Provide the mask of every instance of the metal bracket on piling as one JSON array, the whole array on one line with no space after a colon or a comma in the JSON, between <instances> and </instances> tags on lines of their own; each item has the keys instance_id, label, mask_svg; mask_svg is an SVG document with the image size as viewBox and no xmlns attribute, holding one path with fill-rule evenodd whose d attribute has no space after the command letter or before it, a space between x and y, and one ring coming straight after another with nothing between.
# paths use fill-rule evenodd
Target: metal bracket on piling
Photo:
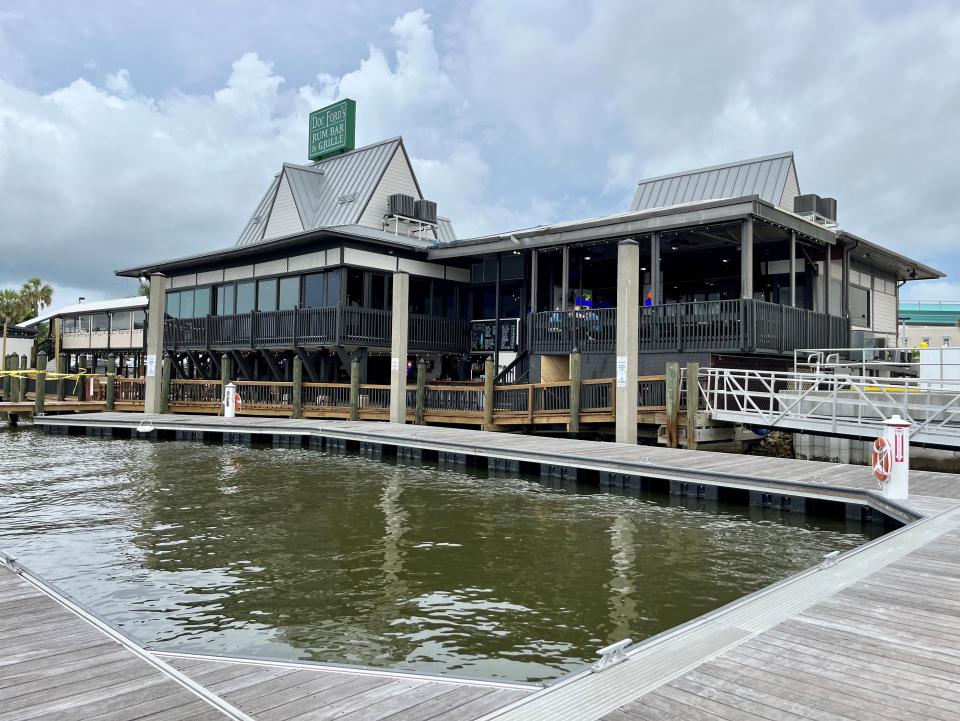
<instances>
[{"instance_id":1,"label":"metal bracket on piling","mask_svg":"<svg viewBox=\"0 0 960 721\"><path fill-rule=\"evenodd\" d=\"M596 653L601 657L592 667L593 672L598 672L617 664L626 660L625 648L634 642L629 637L603 648L599 649Z\"/></svg>"},{"instance_id":2,"label":"metal bracket on piling","mask_svg":"<svg viewBox=\"0 0 960 721\"><path fill-rule=\"evenodd\" d=\"M835 564L840 554L840 551L833 551L824 555L820 568L823 569L829 568Z\"/></svg>"}]
</instances>

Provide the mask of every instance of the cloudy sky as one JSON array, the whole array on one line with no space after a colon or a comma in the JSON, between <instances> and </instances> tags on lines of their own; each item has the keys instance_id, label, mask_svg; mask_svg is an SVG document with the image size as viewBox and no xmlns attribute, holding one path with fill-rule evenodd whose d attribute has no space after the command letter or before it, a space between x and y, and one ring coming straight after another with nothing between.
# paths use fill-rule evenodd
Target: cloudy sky
<instances>
[{"instance_id":1,"label":"cloudy sky","mask_svg":"<svg viewBox=\"0 0 960 721\"><path fill-rule=\"evenodd\" d=\"M307 112L345 95L358 101L358 144L403 134L425 193L438 201L441 213L452 216L461 236L625 210L639 178L729 160L794 150L802 191L838 197L841 226L945 270L949 280L908 284L906 297L960 299L960 4L954 1L700 2L573 1L303 2L155 2L95 0L71 3L0 0L0 288L38 274L57 288L57 303L134 294L132 282L112 277L114 268L231 245L282 161L304 162Z\"/></svg>"}]
</instances>

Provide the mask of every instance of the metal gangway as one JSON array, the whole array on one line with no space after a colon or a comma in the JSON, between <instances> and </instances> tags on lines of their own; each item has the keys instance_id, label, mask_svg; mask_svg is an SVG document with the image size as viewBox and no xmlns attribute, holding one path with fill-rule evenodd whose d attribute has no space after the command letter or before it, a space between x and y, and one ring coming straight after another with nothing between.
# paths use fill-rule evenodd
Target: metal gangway
<instances>
[{"instance_id":1,"label":"metal gangway","mask_svg":"<svg viewBox=\"0 0 960 721\"><path fill-rule=\"evenodd\" d=\"M707 368L700 371L699 384L702 403L713 419L762 427L870 439L878 437L884 421L896 415L910 422L911 443L960 450L960 381L949 377L949 372L936 377L924 371L920 354L907 354L908 360L892 370L890 359L883 358L886 375L868 375L868 365L850 366L835 355L823 354L820 359L798 364L793 371L781 372L743 369ZM941 353L936 362L943 367L943 357Z\"/></svg>"}]
</instances>

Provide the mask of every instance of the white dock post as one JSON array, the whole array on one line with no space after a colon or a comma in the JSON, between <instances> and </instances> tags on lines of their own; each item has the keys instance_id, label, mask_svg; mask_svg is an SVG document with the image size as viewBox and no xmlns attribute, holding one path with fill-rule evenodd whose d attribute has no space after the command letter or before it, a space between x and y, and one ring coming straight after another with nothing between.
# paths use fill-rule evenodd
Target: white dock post
<instances>
[{"instance_id":1,"label":"white dock post","mask_svg":"<svg viewBox=\"0 0 960 721\"><path fill-rule=\"evenodd\" d=\"M225 385L223 389L223 417L228 418L234 418L236 414L236 392L237 386L231 382Z\"/></svg>"},{"instance_id":2,"label":"white dock post","mask_svg":"<svg viewBox=\"0 0 960 721\"><path fill-rule=\"evenodd\" d=\"M888 498L904 500L908 498L909 490L909 433L910 423L895 415L884 421L883 438L886 444L890 458L890 469L888 477L883 487L883 495Z\"/></svg>"},{"instance_id":3,"label":"white dock post","mask_svg":"<svg viewBox=\"0 0 960 721\"><path fill-rule=\"evenodd\" d=\"M393 275L391 366L390 375L390 406L389 419L391 423L406 423L406 404L409 304L409 275L405 272L398 272Z\"/></svg>"},{"instance_id":4,"label":"white dock post","mask_svg":"<svg viewBox=\"0 0 960 721\"><path fill-rule=\"evenodd\" d=\"M144 413L149 414L162 412L161 394L161 365L164 353L163 341L165 312L165 299L167 278L161 273L153 273L150 279L150 291L147 322L145 388L145 394Z\"/></svg>"},{"instance_id":5,"label":"white dock post","mask_svg":"<svg viewBox=\"0 0 960 721\"><path fill-rule=\"evenodd\" d=\"M638 384L640 286L639 271L639 246L635 240L623 240L618 245L616 338L615 442L636 445L638 438Z\"/></svg>"}]
</instances>

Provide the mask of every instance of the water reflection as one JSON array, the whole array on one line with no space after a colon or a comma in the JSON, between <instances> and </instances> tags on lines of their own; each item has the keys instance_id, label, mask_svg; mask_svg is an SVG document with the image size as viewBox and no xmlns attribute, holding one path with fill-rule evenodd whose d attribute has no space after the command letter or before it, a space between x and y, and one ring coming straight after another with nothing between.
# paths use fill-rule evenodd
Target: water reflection
<instances>
[{"instance_id":1,"label":"water reflection","mask_svg":"<svg viewBox=\"0 0 960 721\"><path fill-rule=\"evenodd\" d=\"M403 467L361 458L297 450L44 436L22 431L0 433L5 458L0 471L0 545L116 624L158 648L356 663L522 680L550 678L593 660L596 648L624 637L643 639L814 563L825 551L850 548L865 539L839 525L788 514L789 526L764 513L751 522L749 509L673 505L666 499L603 494L571 484L546 485L519 478L490 478L428 467Z\"/></svg>"}]
</instances>

